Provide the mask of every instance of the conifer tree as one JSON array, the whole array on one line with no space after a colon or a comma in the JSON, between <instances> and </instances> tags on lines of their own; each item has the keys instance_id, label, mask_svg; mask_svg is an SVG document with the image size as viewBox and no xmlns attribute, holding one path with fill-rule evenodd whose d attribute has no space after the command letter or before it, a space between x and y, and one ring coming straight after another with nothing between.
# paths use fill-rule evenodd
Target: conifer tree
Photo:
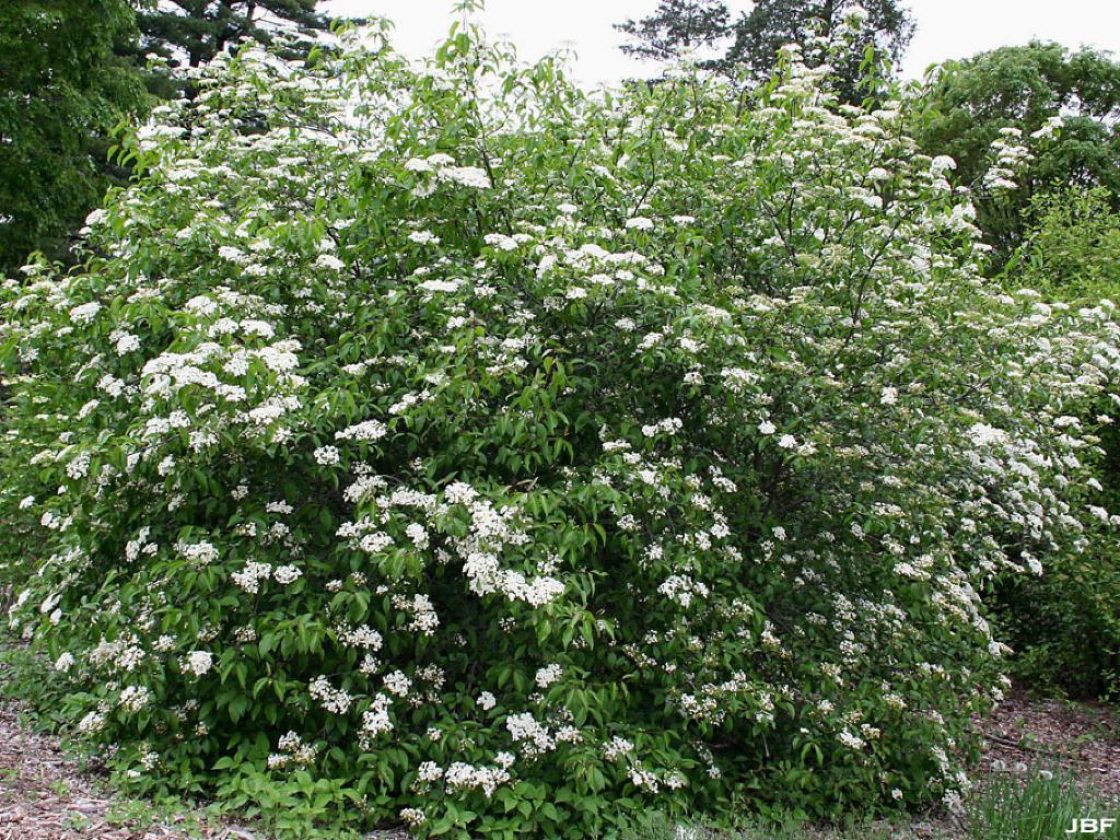
<instances>
[{"instance_id":1,"label":"conifer tree","mask_svg":"<svg viewBox=\"0 0 1120 840\"><path fill-rule=\"evenodd\" d=\"M867 73L863 63L869 48L876 57L897 64L913 35L914 23L906 7L898 0L757 0L750 12L744 13L733 26L735 39L724 60L725 67L745 66L750 77L759 82L770 78L778 52L785 44L793 42L804 44L816 36L830 37L846 18L862 9L866 16L856 43L862 48L849 52L850 57L843 66L835 67L840 84L840 94L845 101L858 102L865 97L860 83Z\"/></svg>"},{"instance_id":2,"label":"conifer tree","mask_svg":"<svg viewBox=\"0 0 1120 840\"><path fill-rule=\"evenodd\" d=\"M865 18L854 50L849 51L850 58L836 69L840 95L847 102L859 102L869 92L863 83L872 69L864 62L869 55L880 65L886 60L897 63L913 35L914 22L901 0L757 0L749 11L732 21L725 3L718 0L661 0L655 11L647 17L618 24L616 28L633 39L620 47L624 52L645 59L661 61L673 60L689 48L713 46L725 38L733 39L723 58L711 62L711 66L729 73L745 73L748 80L761 84L769 78L774 68L780 48L791 41L804 44L817 36L832 36L843 20L862 7Z\"/></svg>"},{"instance_id":3,"label":"conifer tree","mask_svg":"<svg viewBox=\"0 0 1120 840\"><path fill-rule=\"evenodd\" d=\"M327 17L316 12L317 0L167 0L157 5L149 2L139 15L139 23L146 49L166 57L184 59L192 68L209 60L242 38L250 37L268 44L280 28L291 30L306 36L327 29Z\"/></svg>"},{"instance_id":4,"label":"conifer tree","mask_svg":"<svg viewBox=\"0 0 1120 840\"><path fill-rule=\"evenodd\" d=\"M621 46L622 51L637 58L663 61L678 57L685 50L698 47L711 46L729 34L730 15L726 4L720 0L662 0L652 15L637 21L630 19L615 25L616 29L630 36L634 40Z\"/></svg>"}]
</instances>

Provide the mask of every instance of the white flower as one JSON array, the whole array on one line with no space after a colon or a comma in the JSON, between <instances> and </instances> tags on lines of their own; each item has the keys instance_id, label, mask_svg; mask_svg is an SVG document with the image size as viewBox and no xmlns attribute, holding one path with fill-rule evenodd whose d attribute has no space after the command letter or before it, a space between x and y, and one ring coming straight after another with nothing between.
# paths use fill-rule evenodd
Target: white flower
<instances>
[{"instance_id":1,"label":"white flower","mask_svg":"<svg viewBox=\"0 0 1120 840\"><path fill-rule=\"evenodd\" d=\"M90 302L72 308L69 312L70 319L76 323L83 324L88 324L92 322L101 308L100 302Z\"/></svg>"},{"instance_id":2,"label":"white flower","mask_svg":"<svg viewBox=\"0 0 1120 840\"><path fill-rule=\"evenodd\" d=\"M106 717L104 713L99 711L91 711L84 716L78 725L78 730L82 733L88 735L97 733L104 728Z\"/></svg>"},{"instance_id":3,"label":"white flower","mask_svg":"<svg viewBox=\"0 0 1120 840\"><path fill-rule=\"evenodd\" d=\"M141 343L139 338L132 334L125 333L117 336L114 340L117 354L122 356L126 354L140 349Z\"/></svg>"},{"instance_id":4,"label":"white flower","mask_svg":"<svg viewBox=\"0 0 1120 840\"><path fill-rule=\"evenodd\" d=\"M119 704L128 711L133 712L137 712L143 709L150 703L151 697L149 689L143 686L128 686L122 692L119 698Z\"/></svg>"},{"instance_id":5,"label":"white flower","mask_svg":"<svg viewBox=\"0 0 1120 840\"><path fill-rule=\"evenodd\" d=\"M346 714L354 700L349 693L342 689L334 689L325 676L318 676L309 686L309 693L312 698L317 701L324 710L337 714Z\"/></svg>"},{"instance_id":6,"label":"white flower","mask_svg":"<svg viewBox=\"0 0 1120 840\"><path fill-rule=\"evenodd\" d=\"M428 547L429 541L429 537L427 532L423 526L417 523L410 523L405 530L406 534L417 549L424 549Z\"/></svg>"},{"instance_id":7,"label":"white flower","mask_svg":"<svg viewBox=\"0 0 1120 840\"><path fill-rule=\"evenodd\" d=\"M333 446L324 446L316 449L313 454L315 460L319 465L326 466L337 465L340 461L340 454L338 449Z\"/></svg>"},{"instance_id":8,"label":"white flower","mask_svg":"<svg viewBox=\"0 0 1120 840\"><path fill-rule=\"evenodd\" d=\"M562 667L556 664L552 664L537 670L535 677L535 682L542 689L547 688L561 678L563 671Z\"/></svg>"},{"instance_id":9,"label":"white flower","mask_svg":"<svg viewBox=\"0 0 1120 840\"><path fill-rule=\"evenodd\" d=\"M211 652L198 650L192 652L187 655L185 665L185 669L197 677L205 675L212 668L213 658Z\"/></svg>"},{"instance_id":10,"label":"white flower","mask_svg":"<svg viewBox=\"0 0 1120 840\"><path fill-rule=\"evenodd\" d=\"M967 433L969 437L976 446L988 446L1006 443L1009 439L1008 434L1004 431L982 423L977 423L970 427Z\"/></svg>"},{"instance_id":11,"label":"white flower","mask_svg":"<svg viewBox=\"0 0 1120 840\"><path fill-rule=\"evenodd\" d=\"M438 178L464 186L477 189L489 189L491 185L489 177L485 171L476 167L453 167L449 166L438 171L437 176Z\"/></svg>"},{"instance_id":12,"label":"white flower","mask_svg":"<svg viewBox=\"0 0 1120 840\"><path fill-rule=\"evenodd\" d=\"M522 713L509 716L506 720L506 728L515 742L526 742L531 752L544 752L549 751L555 747L555 741L547 726L540 723L529 713Z\"/></svg>"},{"instance_id":13,"label":"white flower","mask_svg":"<svg viewBox=\"0 0 1120 840\"><path fill-rule=\"evenodd\" d=\"M496 698L490 691L483 691L478 697L476 701L480 708L487 712L496 706Z\"/></svg>"},{"instance_id":14,"label":"white flower","mask_svg":"<svg viewBox=\"0 0 1120 840\"><path fill-rule=\"evenodd\" d=\"M429 244L436 245L440 244L440 238L428 231L413 231L408 236L408 240L416 244L425 245Z\"/></svg>"},{"instance_id":15,"label":"white flower","mask_svg":"<svg viewBox=\"0 0 1120 840\"><path fill-rule=\"evenodd\" d=\"M442 778L443 774L443 770L435 762L429 761L424 761L417 769L417 776L421 781L430 782L435 782Z\"/></svg>"},{"instance_id":16,"label":"white flower","mask_svg":"<svg viewBox=\"0 0 1120 840\"><path fill-rule=\"evenodd\" d=\"M285 565L274 568L273 577L279 584L287 585L295 581L302 575L302 571L294 565Z\"/></svg>"},{"instance_id":17,"label":"white flower","mask_svg":"<svg viewBox=\"0 0 1120 840\"><path fill-rule=\"evenodd\" d=\"M945 155L934 157L930 165L930 170L933 175L938 176L943 176L946 172L955 170L957 167L957 163L952 157Z\"/></svg>"},{"instance_id":18,"label":"white flower","mask_svg":"<svg viewBox=\"0 0 1120 840\"><path fill-rule=\"evenodd\" d=\"M626 221L625 226L628 229L644 231L648 231L653 229L654 225L653 221L648 218L639 216L631 218Z\"/></svg>"},{"instance_id":19,"label":"white flower","mask_svg":"<svg viewBox=\"0 0 1120 840\"><path fill-rule=\"evenodd\" d=\"M447 486L444 496L448 504L468 504L477 497L477 492L469 485L460 481L456 481Z\"/></svg>"},{"instance_id":20,"label":"white flower","mask_svg":"<svg viewBox=\"0 0 1120 840\"><path fill-rule=\"evenodd\" d=\"M763 435L773 435L776 431L776 426L771 421L767 420L759 424L758 429L759 433Z\"/></svg>"},{"instance_id":21,"label":"white flower","mask_svg":"<svg viewBox=\"0 0 1120 840\"><path fill-rule=\"evenodd\" d=\"M369 420L348 427L335 433L335 440L377 441L384 437L388 432L387 426L376 420Z\"/></svg>"},{"instance_id":22,"label":"white flower","mask_svg":"<svg viewBox=\"0 0 1120 840\"><path fill-rule=\"evenodd\" d=\"M403 697L408 696L412 686L412 682L401 670L397 670L384 677L384 683L387 691L398 696Z\"/></svg>"},{"instance_id":23,"label":"white flower","mask_svg":"<svg viewBox=\"0 0 1120 840\"><path fill-rule=\"evenodd\" d=\"M604 746L604 756L608 761L612 761L619 757L627 754L633 751L634 747L633 743L621 737L615 736Z\"/></svg>"},{"instance_id":24,"label":"white flower","mask_svg":"<svg viewBox=\"0 0 1120 840\"><path fill-rule=\"evenodd\" d=\"M515 251L518 246L517 240L513 237L497 233L490 233L483 238L486 244L499 250L510 252Z\"/></svg>"},{"instance_id":25,"label":"white flower","mask_svg":"<svg viewBox=\"0 0 1120 840\"><path fill-rule=\"evenodd\" d=\"M66 672L75 664L75 658L70 652L66 652L58 657L54 664L55 671Z\"/></svg>"}]
</instances>

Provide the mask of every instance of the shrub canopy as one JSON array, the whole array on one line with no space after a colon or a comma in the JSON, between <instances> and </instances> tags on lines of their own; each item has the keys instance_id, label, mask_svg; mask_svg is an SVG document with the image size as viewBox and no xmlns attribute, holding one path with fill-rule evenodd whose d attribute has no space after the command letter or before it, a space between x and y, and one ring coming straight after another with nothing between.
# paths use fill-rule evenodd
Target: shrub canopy
<instances>
[{"instance_id":1,"label":"shrub canopy","mask_svg":"<svg viewBox=\"0 0 1120 840\"><path fill-rule=\"evenodd\" d=\"M118 747L114 759L141 783L212 792L296 819L403 820L430 834L589 837L645 809L722 811L743 800L829 816L854 803L891 808L944 796L952 805L967 786L968 716L1000 696L999 655L976 594L991 573L1083 546L1103 518L1082 473L1097 440L1074 410L1109 387L1118 363L1112 305L1073 309L986 287L971 205L945 181L952 161L921 156L905 133L907 102L894 98L872 113L839 104L790 49L779 76L748 108L721 82L693 75L612 95L581 93L552 60L526 68L467 28L454 33L425 68L404 64L375 31L351 32L341 55L310 69L251 48L206 70L198 99L162 108L131 142L141 175L90 219L77 270L34 264L3 286L4 435L1 545L9 577L23 577L12 624L47 648L71 684L80 731Z\"/></svg>"}]
</instances>

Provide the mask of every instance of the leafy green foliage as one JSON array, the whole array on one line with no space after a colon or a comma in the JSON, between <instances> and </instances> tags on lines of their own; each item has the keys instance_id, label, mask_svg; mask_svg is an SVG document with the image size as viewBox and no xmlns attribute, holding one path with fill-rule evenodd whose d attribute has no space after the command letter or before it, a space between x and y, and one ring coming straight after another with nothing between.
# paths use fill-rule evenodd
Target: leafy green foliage
<instances>
[{"instance_id":1,"label":"leafy green foliage","mask_svg":"<svg viewBox=\"0 0 1120 840\"><path fill-rule=\"evenodd\" d=\"M825 69L785 49L777 77L740 105L740 84L696 76L615 94L587 95L551 60L525 69L474 30L455 28L427 67L416 71L374 33L343 32L344 50L313 65L287 64L253 47L204 71L197 98L165 106L123 146L139 177L91 219L72 272L42 261L0 286L0 359L9 387L3 417L0 555L19 593L10 621L67 676L67 713L91 742L119 744L114 761L142 789L208 792L299 837L316 821L351 827L401 819L423 837L611 836L648 811L725 816L745 802L765 820L887 812L965 791L962 766L977 749L968 720L1002 696L1001 661L977 592L996 573L1102 534L1113 524L1084 513L1097 498L1080 459L1097 427L1071 427L1065 417L1114 389L1120 327L1107 304L1068 310L986 284L970 205L948 185L946 162L921 155L907 134L910 100L890 98L873 111L841 104ZM1007 141L1008 161L1027 154Z\"/></svg>"},{"instance_id":2,"label":"leafy green foliage","mask_svg":"<svg viewBox=\"0 0 1120 840\"><path fill-rule=\"evenodd\" d=\"M1082 302L1103 298L1114 298L1120 291L1120 215L1113 206L1114 196L1106 187L1072 187L1034 195L1026 214L1031 231L1007 272L1010 276L1023 275L1049 296L1073 302Z\"/></svg>"},{"instance_id":3,"label":"leafy green foliage","mask_svg":"<svg viewBox=\"0 0 1120 840\"><path fill-rule=\"evenodd\" d=\"M0 270L13 270L36 248L58 257L65 251L65 237L105 193L112 172L105 161L113 127L145 106L145 96L136 71L123 56L136 33L132 12L126 0L9 0L0 7Z\"/></svg>"},{"instance_id":4,"label":"leafy green foliage","mask_svg":"<svg viewBox=\"0 0 1120 840\"><path fill-rule=\"evenodd\" d=\"M1024 240L1027 223L1024 214L1034 195L1056 188L1105 188L1112 209L1120 208L1120 65L1106 54L1087 49L1072 53L1056 43L1033 42L1027 46L1001 48L964 61L947 63L940 68L927 94L929 107L915 127L916 137L928 154L952 156L958 163L957 182L976 189L978 222L1001 265ZM1044 129L1048 121L1060 117L1064 121L1059 140L1040 152L1020 178L1021 188L1015 193L990 196L982 183L990 145L1005 127L1015 127L1025 135Z\"/></svg>"},{"instance_id":5,"label":"leafy green foliage","mask_svg":"<svg viewBox=\"0 0 1120 840\"><path fill-rule=\"evenodd\" d=\"M295 60L311 60L323 46L319 37L330 26L330 18L315 11L321 0L164 0L133 0L138 8L138 23L142 34L134 59L145 68L144 80L152 94L164 100L196 95L197 91L191 80L194 69L213 60L217 55L236 50L246 39L267 44L283 58Z\"/></svg>"},{"instance_id":6,"label":"leafy green foliage","mask_svg":"<svg viewBox=\"0 0 1120 840\"><path fill-rule=\"evenodd\" d=\"M1015 648L1014 673L1034 691L1062 692L1081 699L1120 696L1120 552L1113 541L1095 541L1076 554L1052 553L1041 577L1003 580L992 598L1002 636ZM1103 298L1115 300L1120 296L1120 215L1112 209L1109 192L1100 187L1090 190L1072 189L1036 196L1029 213L1035 221L1026 241L1006 270L1008 284L1030 283L1054 298L1078 305ZM1099 450L1091 457L1106 509L1120 508L1120 430L1109 424L1099 430ZM1110 400L1102 400L1085 412L1084 419L1090 423L1114 410Z\"/></svg>"}]
</instances>

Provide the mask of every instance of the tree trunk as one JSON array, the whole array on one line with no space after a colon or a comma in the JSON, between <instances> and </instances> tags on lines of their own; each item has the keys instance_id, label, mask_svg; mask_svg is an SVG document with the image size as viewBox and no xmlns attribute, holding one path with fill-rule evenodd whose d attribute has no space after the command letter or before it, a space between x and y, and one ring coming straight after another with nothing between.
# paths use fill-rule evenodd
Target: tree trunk
<instances>
[{"instance_id":1,"label":"tree trunk","mask_svg":"<svg viewBox=\"0 0 1120 840\"><path fill-rule=\"evenodd\" d=\"M824 22L824 30L823 34L827 37L831 37L834 26L834 18L836 10L836 0L825 0L821 15Z\"/></svg>"}]
</instances>

